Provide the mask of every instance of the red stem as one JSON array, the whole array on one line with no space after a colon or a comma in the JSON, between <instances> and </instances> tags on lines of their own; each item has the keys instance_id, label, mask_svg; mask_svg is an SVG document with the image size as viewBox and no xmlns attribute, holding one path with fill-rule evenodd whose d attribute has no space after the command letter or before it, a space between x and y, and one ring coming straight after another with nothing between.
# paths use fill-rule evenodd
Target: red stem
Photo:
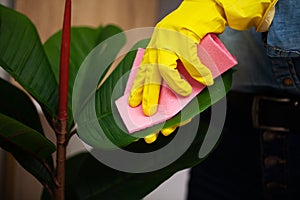
<instances>
[{"instance_id":1,"label":"red stem","mask_svg":"<svg viewBox=\"0 0 300 200\"><path fill-rule=\"evenodd\" d=\"M64 120L68 118L68 92L69 70L70 48L70 43L71 11L71 0L66 0L65 5L64 19L63 23L62 36L61 48L60 57L60 67L59 88L59 97L58 120Z\"/></svg>"}]
</instances>

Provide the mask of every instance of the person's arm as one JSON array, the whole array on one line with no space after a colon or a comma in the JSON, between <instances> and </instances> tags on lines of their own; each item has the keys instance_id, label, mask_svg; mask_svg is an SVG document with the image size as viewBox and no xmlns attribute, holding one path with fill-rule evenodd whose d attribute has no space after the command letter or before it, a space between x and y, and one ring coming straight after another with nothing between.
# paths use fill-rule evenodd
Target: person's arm
<instances>
[{"instance_id":1,"label":"person's arm","mask_svg":"<svg viewBox=\"0 0 300 200\"><path fill-rule=\"evenodd\" d=\"M223 12L227 21L227 25L233 29L240 30L247 30L252 27L255 27L257 32L263 32L267 31L274 17L275 11L275 5L278 0L245 0L241 1L235 0L215 0L218 5L223 8Z\"/></svg>"}]
</instances>

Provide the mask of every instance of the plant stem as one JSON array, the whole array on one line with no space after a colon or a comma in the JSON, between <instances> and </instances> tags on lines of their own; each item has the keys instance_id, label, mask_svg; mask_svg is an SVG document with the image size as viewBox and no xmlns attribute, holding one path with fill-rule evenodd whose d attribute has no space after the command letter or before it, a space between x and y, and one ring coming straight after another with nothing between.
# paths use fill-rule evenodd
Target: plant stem
<instances>
[{"instance_id":1,"label":"plant stem","mask_svg":"<svg viewBox=\"0 0 300 200\"><path fill-rule=\"evenodd\" d=\"M59 94L58 117L58 122L56 131L57 141L57 145L56 168L56 177L58 184L55 190L55 200L65 200L65 173L66 151L67 126L68 112L68 90L69 70L70 48L70 40L71 18L71 0L66 0L65 2L64 21L63 19L62 37L60 57L60 66L59 89Z\"/></svg>"},{"instance_id":2,"label":"plant stem","mask_svg":"<svg viewBox=\"0 0 300 200\"><path fill-rule=\"evenodd\" d=\"M77 130L75 129L71 131L68 135L66 139L66 144L67 146L69 142L73 135L75 135Z\"/></svg>"},{"instance_id":3,"label":"plant stem","mask_svg":"<svg viewBox=\"0 0 300 200\"><path fill-rule=\"evenodd\" d=\"M58 182L58 184L55 189L55 200L64 200L65 196L65 171L66 151L66 147L65 143L66 139L66 131L67 125L66 120L59 120L58 123L58 127L56 135L57 135L57 146L56 165L56 178Z\"/></svg>"},{"instance_id":4,"label":"plant stem","mask_svg":"<svg viewBox=\"0 0 300 200\"><path fill-rule=\"evenodd\" d=\"M65 9L64 19L62 33L61 51L60 54L60 67L59 88L59 100L58 115L58 119L61 120L66 120L68 117L68 88L69 70L70 48L70 42L71 10L71 0L66 0Z\"/></svg>"}]
</instances>

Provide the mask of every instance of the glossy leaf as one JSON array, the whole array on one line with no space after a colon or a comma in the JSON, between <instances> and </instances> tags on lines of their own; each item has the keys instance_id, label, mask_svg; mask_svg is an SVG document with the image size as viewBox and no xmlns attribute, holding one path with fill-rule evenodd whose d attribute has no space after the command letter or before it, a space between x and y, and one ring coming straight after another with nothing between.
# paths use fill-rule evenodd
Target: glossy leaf
<instances>
[{"instance_id":1,"label":"glossy leaf","mask_svg":"<svg viewBox=\"0 0 300 200\"><path fill-rule=\"evenodd\" d=\"M209 111L206 110L200 124L197 135L196 136L188 149L183 151L181 156L169 165L158 170L145 173L131 173L119 171L103 164L88 153L83 153L70 158L67 162L67 184L66 191L67 199L84 200L111 199L129 199L136 200L141 199L147 195L177 172L184 169L189 168L198 164L203 160L198 157L198 153L205 136L205 132L207 131L209 122ZM175 133L168 137L160 135L157 141L150 145L141 140L130 145L125 150L136 152L151 152L161 148L168 144L173 139L177 133ZM186 134L191 134L191 131L195 131L193 128L196 122L195 120L183 127ZM175 145L179 150L183 143L189 142L187 137L182 137L182 140L178 141ZM151 163L154 161L152 160L143 159L145 163ZM119 162L120 166L128 164L129 163ZM167 159L169 154L162 155ZM168 152L171 154L174 152ZM159 163L153 163L154 165Z\"/></svg>"},{"instance_id":2,"label":"glossy leaf","mask_svg":"<svg viewBox=\"0 0 300 200\"><path fill-rule=\"evenodd\" d=\"M4 114L19 121L25 125L41 133L43 133L43 132L38 112L32 101L29 97L29 96L19 89L10 83L0 78L0 93L2 94L0 100L0 113Z\"/></svg>"},{"instance_id":3,"label":"glossy leaf","mask_svg":"<svg viewBox=\"0 0 300 200\"><path fill-rule=\"evenodd\" d=\"M68 161L67 170L69 172L67 182L67 199L89 200L98 199L121 199L125 197L129 199L141 199L178 171L195 166L205 159L199 157L199 152L209 127L214 131L214 126L210 127L210 109L212 104L218 104L230 89L233 70L229 70L220 77L216 79L214 86L206 89L199 94L188 106L184 108L187 114L181 117L181 113L166 122L165 127L170 126L185 118L195 117L190 123L182 127L181 136L181 140L176 140L173 146L177 148L164 154L160 155L162 160L167 159L177 151L181 154L172 162L168 165L160 168L158 170L145 173L138 173L122 172L112 167L102 163L87 153L78 155L72 158ZM87 143L94 147L93 152L100 151L100 157L102 152L112 152L111 155L114 155L114 149L102 149L106 143L106 139L108 138L129 152L148 153L161 149L170 143L179 134L175 132L171 136L165 137L160 134L155 143L148 145L142 140L135 142L136 138L123 131L121 120L118 116L113 104L114 100L121 96L124 90L128 74L126 74L131 68L135 55L136 51L130 51L115 70L95 94L97 118L97 122L90 123L88 116L93 104L86 103L81 113L76 113L79 121L85 119L88 125L84 127L87 132L79 133L79 136ZM147 160L144 156L142 161L147 166L154 166L158 165L156 158ZM120 167L131 163L131 160L122 160L117 157L110 157L116 161ZM105 136L104 138L99 132L93 132L94 125L98 123L102 126ZM157 128L153 127L137 134L147 134ZM133 48L144 47L148 43L144 41ZM195 137L191 139L191 134L197 132ZM200 125L197 116L200 114ZM89 92L82 96L88 97ZM136 164L136 171L140 170ZM122 77L121 83L118 83ZM198 127L197 131L194 127Z\"/></svg>"},{"instance_id":4,"label":"glossy leaf","mask_svg":"<svg viewBox=\"0 0 300 200\"><path fill-rule=\"evenodd\" d=\"M126 55L126 56L101 87L97 90L95 94L80 112L76 114L79 130L79 135L81 139L91 146L99 148L114 148L112 143L120 147L125 147L134 141L138 138L144 137L149 134L157 131L161 129L161 124L156 125L130 135L127 133L114 103L116 99L122 96L124 91L130 69L134 60L137 48L144 48L148 43L144 41L144 43L139 43L131 49L134 49ZM229 70L220 77L215 80L215 84L204 90L177 115L171 119L166 121L163 127L169 127L179 123L180 122L194 117L225 96L231 85L231 75L234 70ZM94 62L94 59L100 59L102 57L106 57L106 51L100 51L104 54L96 53L97 57L90 56L83 65L89 69L88 65ZM83 80L82 89L83 94L78 93L77 96L88 99L90 93L95 92L93 91L86 92L84 86L91 84L88 80ZM75 110L79 110L76 106L77 103L81 107L83 100L75 102ZM93 118L93 106L95 107L95 111L97 116ZM102 130L98 129L100 124ZM87 68L85 74L89 72ZM95 123L95 118L99 121Z\"/></svg>"},{"instance_id":5,"label":"glossy leaf","mask_svg":"<svg viewBox=\"0 0 300 200\"><path fill-rule=\"evenodd\" d=\"M0 79L0 91L2 95L0 99L0 111L1 117L0 129L2 130L0 133L0 143L1 147L10 152L23 167L38 179L42 183L53 184L48 170L45 166L46 162L49 168L53 168L53 162L51 154L55 150L55 146L44 137L38 112L27 94L4 80ZM8 135L4 135L10 128L12 133Z\"/></svg>"},{"instance_id":6,"label":"glossy leaf","mask_svg":"<svg viewBox=\"0 0 300 200\"><path fill-rule=\"evenodd\" d=\"M73 119L71 101L72 103L72 94L74 82L79 68L81 64L86 57L95 46L103 41L107 38L122 31L118 26L108 25L104 27L100 26L98 28L84 27L72 27L71 30L70 58L69 84L69 102L68 106L69 118L68 117L69 124L68 128L70 129L72 124ZM61 39L62 35L61 31L58 31L45 42L44 47L47 56L50 62L52 71L54 74L56 80L58 84L59 74L60 52Z\"/></svg>"},{"instance_id":7,"label":"glossy leaf","mask_svg":"<svg viewBox=\"0 0 300 200\"><path fill-rule=\"evenodd\" d=\"M57 112L58 91L57 87L57 83L54 76L35 27L27 17L13 10L0 5L0 65L19 83L49 112L52 117L56 116Z\"/></svg>"},{"instance_id":8,"label":"glossy leaf","mask_svg":"<svg viewBox=\"0 0 300 200\"><path fill-rule=\"evenodd\" d=\"M133 62L137 51L130 51L98 90L96 90L97 83L102 81L101 75L103 75L119 50L123 45L124 39L118 36L115 38L111 38L103 43L91 52L81 67L74 86L75 89L73 95L76 97L73 100L73 108L74 114L78 127L78 131L80 138L90 145L95 146L102 146L98 144L105 144L107 141L105 137L112 138L112 142L117 140L123 146L132 142L135 138L127 134L121 134L117 124L112 115L113 115L111 105L114 101L112 94L113 90L118 95L122 94L125 84L124 80L128 78L128 73L131 68ZM105 131L117 131L112 134L103 135L94 128L100 124L102 127L102 123L104 123L103 129L107 129ZM144 41L133 48L137 48L140 46L144 46L148 43ZM91 113L94 109L97 115L91 117ZM113 87L119 82L120 87ZM124 79L119 78L124 76Z\"/></svg>"},{"instance_id":9,"label":"glossy leaf","mask_svg":"<svg viewBox=\"0 0 300 200\"><path fill-rule=\"evenodd\" d=\"M45 166L41 165L42 163L46 163L46 161L51 155L55 151L55 147L53 143L52 143L41 134L25 125L5 115L0 113L0 144L2 148L9 152L13 154L23 167L30 172L42 182L42 183L51 181L50 176Z\"/></svg>"}]
</instances>

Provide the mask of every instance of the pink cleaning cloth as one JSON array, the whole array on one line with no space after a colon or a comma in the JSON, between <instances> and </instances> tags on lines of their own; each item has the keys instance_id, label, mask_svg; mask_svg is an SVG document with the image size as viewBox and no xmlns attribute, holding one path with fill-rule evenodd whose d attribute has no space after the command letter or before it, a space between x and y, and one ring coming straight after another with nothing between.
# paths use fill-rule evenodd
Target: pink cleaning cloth
<instances>
[{"instance_id":1,"label":"pink cleaning cloth","mask_svg":"<svg viewBox=\"0 0 300 200\"><path fill-rule=\"evenodd\" d=\"M149 117L144 115L141 104L137 107L133 108L129 106L128 101L129 94L138 68L142 60L145 50L140 48L137 53L129 77L124 94L125 95L116 100L116 105L120 115L127 129L130 134L146 128L163 122L173 117L179 112L195 97L207 86L201 84L192 78L185 69L182 63L179 60L177 68L180 73L190 84L193 90L191 95L185 97L175 94L163 81L161 88L159 103L157 111L154 115ZM198 55L202 63L210 69L214 79L232 67L237 64L236 60L228 51L216 35L212 34L207 34L198 46Z\"/></svg>"}]
</instances>

